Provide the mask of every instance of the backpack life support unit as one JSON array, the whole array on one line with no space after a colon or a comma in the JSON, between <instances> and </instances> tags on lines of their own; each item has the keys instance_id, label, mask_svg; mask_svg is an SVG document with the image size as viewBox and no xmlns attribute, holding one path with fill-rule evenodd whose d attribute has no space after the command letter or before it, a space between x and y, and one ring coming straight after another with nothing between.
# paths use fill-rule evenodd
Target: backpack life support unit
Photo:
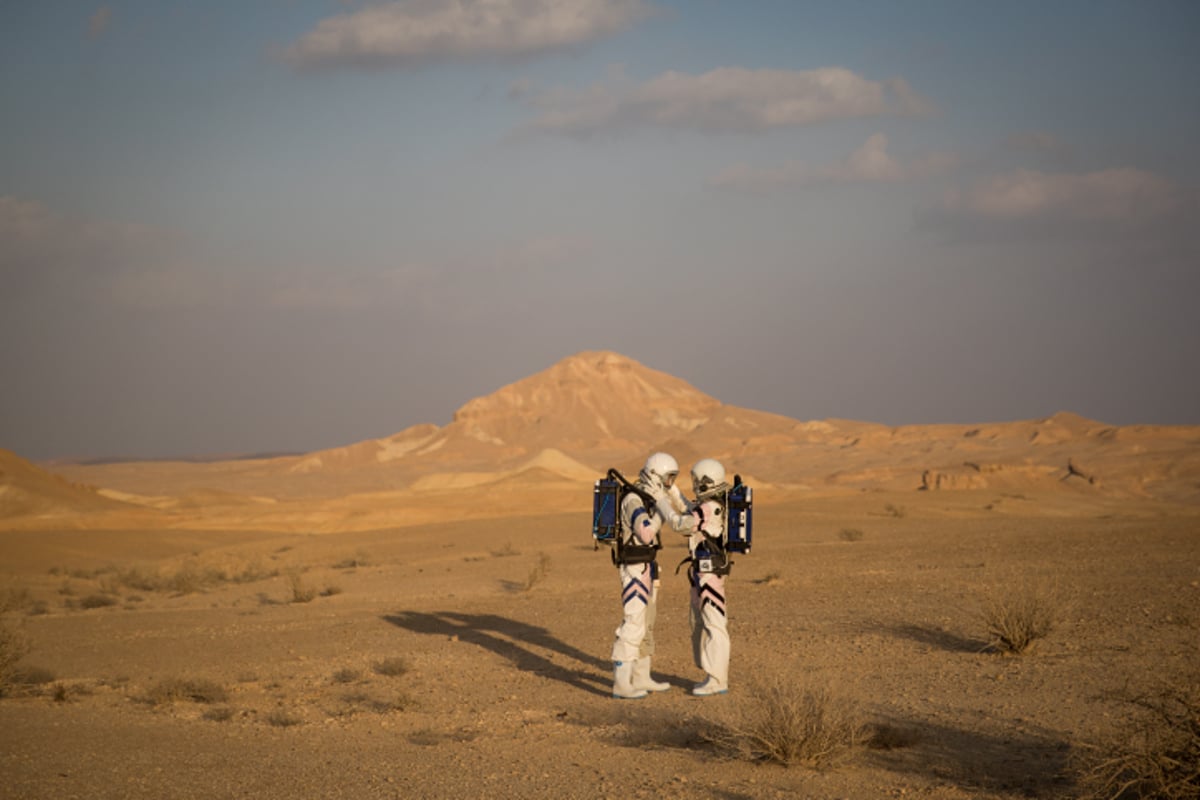
<instances>
[{"instance_id":1,"label":"backpack life support unit","mask_svg":"<svg viewBox=\"0 0 1200 800\"><path fill-rule=\"evenodd\" d=\"M605 477L596 481L594 485L593 512L593 531L594 551L601 543L612 547L611 556L614 564L633 564L653 562L661 545L661 541L657 536L654 544L627 543L621 520L621 503L630 492L638 494L648 511L655 508L654 498L629 481L617 469L609 469Z\"/></svg>"},{"instance_id":2,"label":"backpack life support unit","mask_svg":"<svg viewBox=\"0 0 1200 800\"><path fill-rule=\"evenodd\" d=\"M725 514L720 537L700 531L704 539L697 544L694 552L678 566L691 562L693 571L705 574L728 575L734 562L730 558L731 553L750 554L752 545L752 489L741 481L740 476L734 475L734 485L725 492L720 503Z\"/></svg>"}]
</instances>

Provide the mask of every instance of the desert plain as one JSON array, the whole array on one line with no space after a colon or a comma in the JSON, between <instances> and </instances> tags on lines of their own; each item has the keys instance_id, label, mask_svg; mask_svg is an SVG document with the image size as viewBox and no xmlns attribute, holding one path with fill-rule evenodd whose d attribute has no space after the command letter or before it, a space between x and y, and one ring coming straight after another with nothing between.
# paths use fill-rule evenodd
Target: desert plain
<instances>
[{"instance_id":1,"label":"desert plain","mask_svg":"<svg viewBox=\"0 0 1200 800\"><path fill-rule=\"evenodd\" d=\"M1088 761L1135 728L1140 709L1127 699L1196 684L1200 659L1200 426L1109 426L1066 412L1026 421L895 427L843 420L802 421L724 405L679 380L614 353L588 351L468 403L445 426L423 425L383 438L316 453L213 461L32 462L0 450L0 565L4 680L0 708L0 797L25 798L651 798L1077 797ZM635 701L612 700L609 653L620 610L616 570L590 537L592 482L612 466L630 477L655 449L673 453L684 469L701 456L717 457L755 489L753 552L736 558L727 593L733 650L729 695L695 699L687 691L702 676L691 661L683 541L665 540L654 671L672 690ZM769 692L810 693L856 724L860 739L828 762L786 764L731 749L718 736L761 714ZM988 613L1032 597L1049 623L1030 648L1014 654L997 645Z\"/></svg>"}]
</instances>

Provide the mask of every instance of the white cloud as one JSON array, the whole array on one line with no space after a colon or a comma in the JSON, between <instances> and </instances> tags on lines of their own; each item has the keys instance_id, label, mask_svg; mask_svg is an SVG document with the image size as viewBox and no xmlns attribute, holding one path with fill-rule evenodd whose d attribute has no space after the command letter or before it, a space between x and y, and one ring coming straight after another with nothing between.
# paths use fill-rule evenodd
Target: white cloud
<instances>
[{"instance_id":1,"label":"white cloud","mask_svg":"<svg viewBox=\"0 0 1200 800\"><path fill-rule=\"evenodd\" d=\"M896 159L887 152L888 140L884 134L876 133L845 159L834 164L814 166L802 161L790 161L779 167L757 168L742 164L731 167L711 179L710 184L719 188L758 191L834 183L892 183L928 177L951 168L957 163L957 157L948 153L939 153L905 162Z\"/></svg>"},{"instance_id":2,"label":"white cloud","mask_svg":"<svg viewBox=\"0 0 1200 800\"><path fill-rule=\"evenodd\" d=\"M526 56L587 43L624 30L653 11L643 0L404 0L376 5L322 20L314 29L283 51L284 60L296 67L353 66L367 67L414 66L437 60L488 57Z\"/></svg>"},{"instance_id":3,"label":"white cloud","mask_svg":"<svg viewBox=\"0 0 1200 800\"><path fill-rule=\"evenodd\" d=\"M1083 174L1053 174L1024 169L985 178L966 190L957 189L947 192L943 200L943 211L953 216L996 222L1065 222L1127 226L1150 222L1170 216L1179 207L1178 193L1169 181L1151 173L1131 168L1114 168Z\"/></svg>"},{"instance_id":4,"label":"white cloud","mask_svg":"<svg viewBox=\"0 0 1200 800\"><path fill-rule=\"evenodd\" d=\"M773 128L805 125L835 119L924 112L929 105L901 79L874 82L844 68L833 67L802 71L721 67L699 75L670 71L637 85L621 77L578 91L560 89L535 94L526 89L519 95L541 114L531 125L538 130L584 136L606 129L641 125L719 131L761 131Z\"/></svg>"}]
</instances>

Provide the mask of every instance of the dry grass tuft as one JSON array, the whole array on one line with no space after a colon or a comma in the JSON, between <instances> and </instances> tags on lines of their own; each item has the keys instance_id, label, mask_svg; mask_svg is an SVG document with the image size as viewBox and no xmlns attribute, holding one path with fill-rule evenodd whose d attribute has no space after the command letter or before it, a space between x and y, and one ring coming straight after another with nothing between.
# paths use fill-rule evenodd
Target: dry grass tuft
<instances>
[{"instance_id":1,"label":"dry grass tuft","mask_svg":"<svg viewBox=\"0 0 1200 800\"><path fill-rule=\"evenodd\" d=\"M1134 695L1122 694L1113 698L1132 708L1135 714L1111 739L1077 759L1080 772L1080 797L1084 800L1126 800L1130 798L1160 798L1164 800L1194 800L1200 797L1200 680L1194 680L1182 686L1165 686L1150 694Z\"/></svg>"},{"instance_id":2,"label":"dry grass tuft","mask_svg":"<svg viewBox=\"0 0 1200 800\"><path fill-rule=\"evenodd\" d=\"M350 668L344 668L336 671L333 675L333 682L343 684L352 683L358 680L361 676L361 671Z\"/></svg>"},{"instance_id":3,"label":"dry grass tuft","mask_svg":"<svg viewBox=\"0 0 1200 800\"><path fill-rule=\"evenodd\" d=\"M1030 650L1036 642L1049 634L1059 616L1060 603L1055 593L1026 587L1005 593L986 601L983 605L981 614L989 639L989 647L994 651L1006 654L1021 654Z\"/></svg>"},{"instance_id":4,"label":"dry grass tuft","mask_svg":"<svg viewBox=\"0 0 1200 800\"><path fill-rule=\"evenodd\" d=\"M0 625L0 696L4 696L7 692L17 671L17 664L29 651L30 646L28 639L23 632L12 629L4 625Z\"/></svg>"},{"instance_id":5,"label":"dry grass tuft","mask_svg":"<svg viewBox=\"0 0 1200 800\"><path fill-rule=\"evenodd\" d=\"M307 603L312 601L316 597L317 593L316 589L306 584L301 577L299 570L290 570L287 575L291 596L290 602L295 603Z\"/></svg>"},{"instance_id":6,"label":"dry grass tuft","mask_svg":"<svg viewBox=\"0 0 1200 800\"><path fill-rule=\"evenodd\" d=\"M275 727L289 727L301 724L302 720L285 709L281 708L277 708L270 712L266 717L266 721L271 725Z\"/></svg>"},{"instance_id":7,"label":"dry grass tuft","mask_svg":"<svg viewBox=\"0 0 1200 800\"><path fill-rule=\"evenodd\" d=\"M864 538L864 534L860 529L850 528L843 528L838 532L838 537L841 541L850 542L855 542L860 541Z\"/></svg>"},{"instance_id":8,"label":"dry grass tuft","mask_svg":"<svg viewBox=\"0 0 1200 800\"><path fill-rule=\"evenodd\" d=\"M362 550L358 550L354 556L345 558L335 563L332 568L339 569L354 569L360 567L371 566L374 562L370 555Z\"/></svg>"},{"instance_id":9,"label":"dry grass tuft","mask_svg":"<svg viewBox=\"0 0 1200 800\"><path fill-rule=\"evenodd\" d=\"M228 699L228 692L224 686L211 680L201 679L170 678L160 681L149 689L142 700L152 705L160 705L178 701L187 701L206 704L225 703Z\"/></svg>"},{"instance_id":10,"label":"dry grass tuft","mask_svg":"<svg viewBox=\"0 0 1200 800\"><path fill-rule=\"evenodd\" d=\"M408 673L410 668L406 660L400 657L390 657L382 660L374 665L374 670L377 674L389 677L397 677L402 676Z\"/></svg>"},{"instance_id":11,"label":"dry grass tuft","mask_svg":"<svg viewBox=\"0 0 1200 800\"><path fill-rule=\"evenodd\" d=\"M537 561L531 570L525 581L520 587L521 591L527 592L531 590L539 583L543 580L548 572L550 561L549 556L543 552L539 552Z\"/></svg>"},{"instance_id":12,"label":"dry grass tuft","mask_svg":"<svg viewBox=\"0 0 1200 800\"><path fill-rule=\"evenodd\" d=\"M68 603L67 606L72 608L77 607L81 609L93 609L111 607L116 605L120 602L118 598L108 594L89 594L78 600L77 603Z\"/></svg>"},{"instance_id":13,"label":"dry grass tuft","mask_svg":"<svg viewBox=\"0 0 1200 800\"><path fill-rule=\"evenodd\" d=\"M762 585L774 585L782 582L782 576L780 571L773 571L754 581L754 583Z\"/></svg>"},{"instance_id":14,"label":"dry grass tuft","mask_svg":"<svg viewBox=\"0 0 1200 800\"><path fill-rule=\"evenodd\" d=\"M58 678L53 671L42 667L32 666L18 666L13 668L9 674L9 681L11 685L36 686L47 684L54 681Z\"/></svg>"},{"instance_id":15,"label":"dry grass tuft","mask_svg":"<svg viewBox=\"0 0 1200 800\"><path fill-rule=\"evenodd\" d=\"M415 705L415 701L407 695L402 693L386 698L380 698L364 692L352 692L341 696L342 707L333 716L350 716L361 710L365 710L377 714L385 714L409 709Z\"/></svg>"},{"instance_id":16,"label":"dry grass tuft","mask_svg":"<svg viewBox=\"0 0 1200 800\"><path fill-rule=\"evenodd\" d=\"M22 587L18 588L8 588L0 592L0 615L12 611L19 611L26 610L32 607L36 602L27 588Z\"/></svg>"},{"instance_id":17,"label":"dry grass tuft","mask_svg":"<svg viewBox=\"0 0 1200 800\"><path fill-rule=\"evenodd\" d=\"M727 719L716 721L708 738L719 750L745 760L774 762L787 766L797 765L815 769L824 769L838 763L864 747L870 739L870 731L849 705L822 688L805 688L799 680L776 679L750 688L738 697L739 704Z\"/></svg>"}]
</instances>

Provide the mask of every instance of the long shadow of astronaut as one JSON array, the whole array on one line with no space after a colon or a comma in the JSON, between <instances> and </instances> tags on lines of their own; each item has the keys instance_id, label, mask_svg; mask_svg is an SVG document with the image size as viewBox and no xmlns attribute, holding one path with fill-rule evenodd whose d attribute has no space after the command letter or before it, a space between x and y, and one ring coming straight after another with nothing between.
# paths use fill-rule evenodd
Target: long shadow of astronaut
<instances>
[{"instance_id":1,"label":"long shadow of astronaut","mask_svg":"<svg viewBox=\"0 0 1200 800\"><path fill-rule=\"evenodd\" d=\"M381 617L388 623L418 633L445 636L457 636L459 640L480 646L510 660L517 669L557 680L593 694L608 696L611 691L610 663L594 657L550 635L546 629L523 622L491 614L467 614L456 612L440 612L426 613L405 611ZM538 647L575 660L586 668L568 668L536 653L526 647Z\"/></svg>"}]
</instances>

